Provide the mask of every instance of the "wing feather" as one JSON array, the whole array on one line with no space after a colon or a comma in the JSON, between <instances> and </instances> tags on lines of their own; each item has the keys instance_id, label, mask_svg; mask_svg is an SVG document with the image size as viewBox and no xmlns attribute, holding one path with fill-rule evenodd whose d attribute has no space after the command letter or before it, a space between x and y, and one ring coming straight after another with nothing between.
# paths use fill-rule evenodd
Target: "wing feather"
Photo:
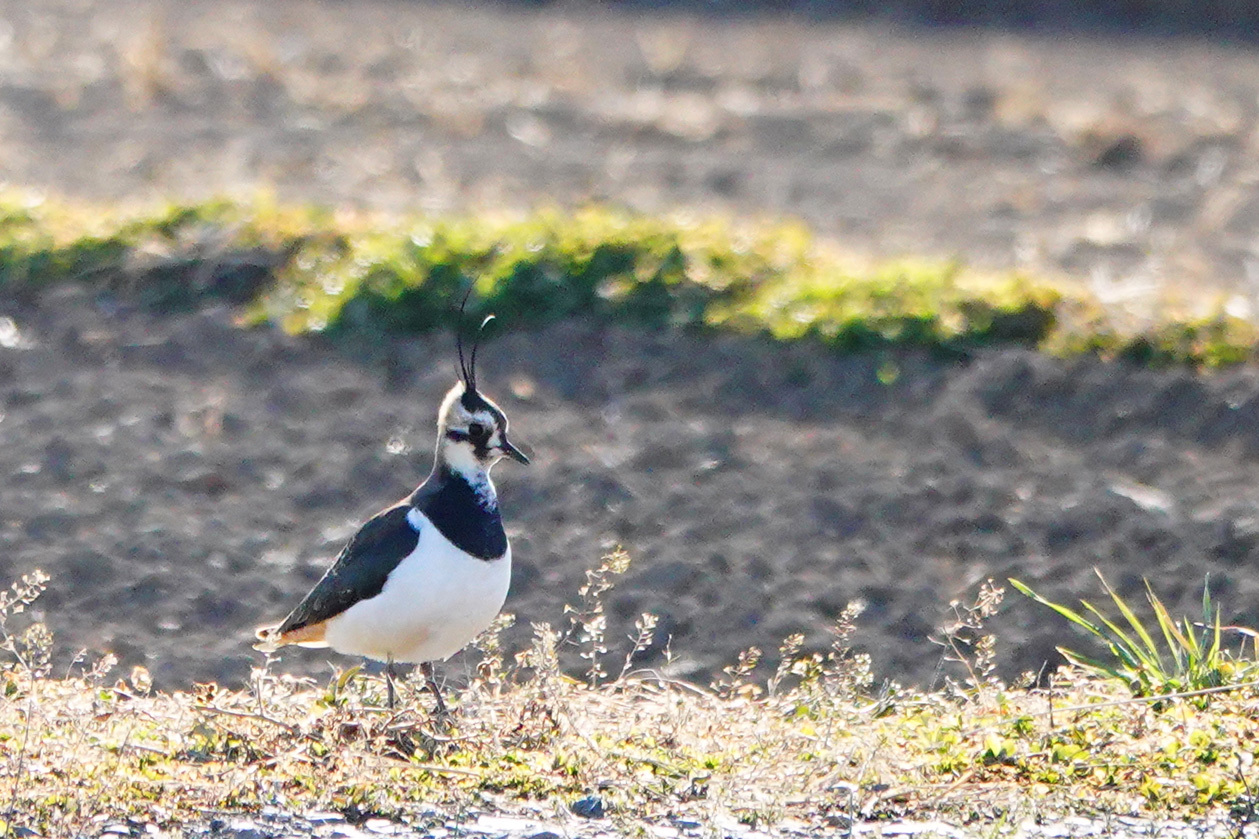
<instances>
[{"instance_id":1,"label":"wing feather","mask_svg":"<svg viewBox=\"0 0 1259 839\"><path fill-rule=\"evenodd\" d=\"M277 644L291 643L302 642L300 630L320 624L338 615L360 601L379 595L393 569L418 545L419 534L407 518L409 504L403 503L387 509L368 520L353 536L326 573L291 613L278 626L259 630L259 639Z\"/></svg>"}]
</instances>

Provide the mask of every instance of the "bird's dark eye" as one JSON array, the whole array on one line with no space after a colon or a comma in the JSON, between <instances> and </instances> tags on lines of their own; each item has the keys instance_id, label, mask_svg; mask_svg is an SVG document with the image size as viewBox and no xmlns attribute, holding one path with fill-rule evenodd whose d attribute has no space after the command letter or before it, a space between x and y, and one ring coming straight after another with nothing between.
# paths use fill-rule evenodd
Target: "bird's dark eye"
<instances>
[{"instance_id":1,"label":"bird's dark eye","mask_svg":"<svg viewBox=\"0 0 1259 839\"><path fill-rule=\"evenodd\" d=\"M471 438L478 440L485 439L488 435L488 430L486 426L477 422L469 424L468 433Z\"/></svg>"}]
</instances>

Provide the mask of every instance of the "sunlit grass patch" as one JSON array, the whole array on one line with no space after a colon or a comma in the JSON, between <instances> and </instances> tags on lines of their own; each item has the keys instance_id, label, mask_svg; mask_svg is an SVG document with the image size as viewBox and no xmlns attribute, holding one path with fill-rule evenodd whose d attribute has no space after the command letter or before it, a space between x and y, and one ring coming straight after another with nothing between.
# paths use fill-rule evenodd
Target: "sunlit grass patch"
<instances>
[{"instance_id":1,"label":"sunlit grass patch","mask_svg":"<svg viewBox=\"0 0 1259 839\"><path fill-rule=\"evenodd\" d=\"M33 576L11 589L0 612L7 661L0 670L0 801L6 823L50 835L76 835L97 818L134 816L164 826L189 825L212 813L332 810L357 818L376 815L429 827L470 813L549 809L556 817L596 798L615 831L633 833L680 817L702 825L736 822L767 829L785 820L831 830L872 819L931 819L983 827L1067 815L1247 819L1256 802L1250 779L1259 749L1259 683L1225 672L1208 703L1192 692L1133 698L1126 684L1083 666L1062 670L1044 687L1005 684L993 676L981 623L1000 604L1001 590L990 583L941 632L952 674L942 689L928 691L875 681L867 658L850 647L859 630L859 604L843 612L830 650L805 650L796 636L783 642L781 663L767 679L753 672L750 652L711 687L684 683L603 659L607 620L597 603L628 560L616 553L592 572L564 630L535 624L533 644L514 653L501 646L505 617L477 641L482 657L470 682L458 690L451 724L436 724L420 678L403 683L401 709L386 709L383 682L352 667L323 682L286 676L276 661L258 667L247 691L204 685L172 694L153 692L143 669L116 680L109 657L75 664L64 678L51 678L42 635L17 612L36 598L45 580ZM556 649L569 643L586 652L587 671L580 680L560 673ZM650 643L650 621L639 620L637 648Z\"/></svg>"},{"instance_id":2,"label":"sunlit grass patch","mask_svg":"<svg viewBox=\"0 0 1259 839\"><path fill-rule=\"evenodd\" d=\"M1088 353L1146 364L1224 365L1253 358L1257 335L1253 321L1232 315L1223 298L1154 301L1155 312L1138 315L1101 300L1082 285L968 269L959 263L901 259L859 263L795 223L736 221L688 216L650 217L599 207L568 213L544 210L522 217L390 217L281 205L263 198L248 203L219 201L132 211L11 195L0 200L0 290L27 294L57 282L82 281L158 305L191 305L206 299L227 299L243 307L243 322L272 322L294 331L416 333L450 325L451 303L471 281L476 283L475 314L496 309L510 328L524 329L571 317L588 317L652 328L674 327L729 331L784 341L807 340L844 352L911 348L953 356L989 346L1021 345L1059 354Z\"/></svg>"}]
</instances>

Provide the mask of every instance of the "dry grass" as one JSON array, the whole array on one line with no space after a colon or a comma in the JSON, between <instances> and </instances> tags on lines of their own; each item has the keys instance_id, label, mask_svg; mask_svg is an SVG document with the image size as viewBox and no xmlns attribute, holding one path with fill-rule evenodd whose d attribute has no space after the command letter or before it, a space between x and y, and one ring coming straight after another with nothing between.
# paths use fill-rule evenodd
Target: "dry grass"
<instances>
[{"instance_id":1,"label":"dry grass","mask_svg":"<svg viewBox=\"0 0 1259 839\"><path fill-rule=\"evenodd\" d=\"M600 795L619 831L682 816L709 826L731 820L760 827L790 822L834 829L867 819L907 817L978 826L995 835L1002 825L1054 814L1158 814L1185 817L1213 814L1242 823L1252 818L1256 794L1249 781L1259 749L1259 674L1249 664L1223 687L1176 696L1134 698L1124 684L1077 669L1054 675L1048 688L1016 687L997 682L986 670L993 643L978 630L1001 591L989 585L940 639L959 676L935 693L872 684L868 660L847 648L860 612L854 605L841 619L830 651L804 653L794 637L783 644L789 660L765 682L752 682L750 666L733 665L720 683L707 687L680 683L602 660L603 614L584 601L565 632L537 625L532 647L508 657L498 644L505 619L478 642L483 656L472 680L459 691L452 721L434 722L419 681L404 683L402 708L386 710L382 681L351 668L323 684L279 675L268 661L245 692L200 685L190 692L152 693L143 670L112 682L108 657L93 667L80 660L64 678L51 678L37 623L14 635L19 610L44 583L31 577L3 602L4 645L12 660L0 673L0 804L6 823L54 835L74 835L99 816L136 816L168 827L270 805L293 811L336 809L352 818L379 815L423 824L436 813L511 812L539 805L560 808L590 794ZM589 679L573 679L560 673L555 650L570 642L592 651ZM624 564L617 555L592 574L586 595L594 595ZM650 643L650 621L638 621L639 647Z\"/></svg>"}]
</instances>

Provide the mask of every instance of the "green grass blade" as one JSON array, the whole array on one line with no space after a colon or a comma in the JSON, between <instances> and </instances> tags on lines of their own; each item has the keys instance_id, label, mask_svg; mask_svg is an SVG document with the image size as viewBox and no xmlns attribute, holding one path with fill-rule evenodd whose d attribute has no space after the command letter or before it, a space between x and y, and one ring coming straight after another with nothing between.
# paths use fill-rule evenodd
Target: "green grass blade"
<instances>
[{"instance_id":1,"label":"green grass blade","mask_svg":"<svg viewBox=\"0 0 1259 839\"><path fill-rule=\"evenodd\" d=\"M1208 573L1204 582L1202 607L1203 614L1204 636L1207 630L1211 632L1211 644L1207 654L1210 659L1218 665L1220 657L1221 633L1221 623L1219 609L1215 607L1211 598L1209 586L1210 576Z\"/></svg>"},{"instance_id":2,"label":"green grass blade","mask_svg":"<svg viewBox=\"0 0 1259 839\"><path fill-rule=\"evenodd\" d=\"M1221 621L1218 609L1214 615L1213 638L1211 650L1211 654L1212 658L1219 658L1221 654Z\"/></svg>"},{"instance_id":3,"label":"green grass blade","mask_svg":"<svg viewBox=\"0 0 1259 839\"><path fill-rule=\"evenodd\" d=\"M1081 614L1066 606L1051 601L1039 594L1017 579L1008 578L1009 583L1018 591L1025 596L1051 609L1072 622L1080 626L1093 635L1099 638L1105 638L1105 633L1102 628L1094 624Z\"/></svg>"},{"instance_id":4,"label":"green grass blade","mask_svg":"<svg viewBox=\"0 0 1259 839\"><path fill-rule=\"evenodd\" d=\"M1107 593L1130 625L1140 638L1151 657L1158 661L1161 667L1161 655L1158 647L1145 627L1126 602L1104 577L1098 568L1094 568L1094 572L1102 584Z\"/></svg>"},{"instance_id":5,"label":"green grass blade","mask_svg":"<svg viewBox=\"0 0 1259 839\"><path fill-rule=\"evenodd\" d=\"M1158 669L1162 669L1162 661L1156 656L1152 656L1132 639L1124 630L1088 601L1082 600L1082 605L1098 618L1109 632L1111 637L1107 640L1116 648L1117 655L1121 650L1123 657L1129 665L1135 668L1150 667Z\"/></svg>"},{"instance_id":6,"label":"green grass blade","mask_svg":"<svg viewBox=\"0 0 1259 839\"><path fill-rule=\"evenodd\" d=\"M1188 636L1182 631L1162 601L1155 595L1147 580L1147 596L1171 653L1179 662L1183 659L1197 655L1197 647L1196 638L1191 631Z\"/></svg>"},{"instance_id":7,"label":"green grass blade","mask_svg":"<svg viewBox=\"0 0 1259 839\"><path fill-rule=\"evenodd\" d=\"M1102 625L1095 623L1083 614L1069 607L1049 600L1017 579L1009 578L1009 582L1017 591L1060 614L1106 644L1109 650L1128 672L1125 676L1121 671L1106 667L1096 660L1073 654L1083 666L1122 679L1127 683L1133 680L1132 674L1140 673L1152 667L1159 671L1159 661L1152 662L1123 630L1087 601L1080 601L1084 607L1101 621Z\"/></svg>"},{"instance_id":8,"label":"green grass blade","mask_svg":"<svg viewBox=\"0 0 1259 839\"><path fill-rule=\"evenodd\" d=\"M1058 652L1071 664L1105 678L1117 680L1131 687L1135 683L1139 683L1143 680L1138 678L1135 672L1125 668L1118 668L1113 665L1062 647L1057 647Z\"/></svg>"}]
</instances>

